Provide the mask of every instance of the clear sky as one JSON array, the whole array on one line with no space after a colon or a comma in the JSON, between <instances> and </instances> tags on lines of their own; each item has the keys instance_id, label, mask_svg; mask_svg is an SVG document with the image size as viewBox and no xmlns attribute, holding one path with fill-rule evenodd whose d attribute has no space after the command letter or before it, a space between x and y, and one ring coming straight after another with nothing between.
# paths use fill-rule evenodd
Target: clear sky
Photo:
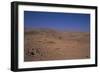
<instances>
[{"instance_id":1,"label":"clear sky","mask_svg":"<svg viewBox=\"0 0 100 73\"><path fill-rule=\"evenodd\" d=\"M52 12L40 12L28 11L24 11L24 27L27 28L49 28L58 30L67 31L74 31L85 32L89 32L90 30L90 14L86 14L72 13L60 13L56 12L58 13Z\"/></svg>"}]
</instances>

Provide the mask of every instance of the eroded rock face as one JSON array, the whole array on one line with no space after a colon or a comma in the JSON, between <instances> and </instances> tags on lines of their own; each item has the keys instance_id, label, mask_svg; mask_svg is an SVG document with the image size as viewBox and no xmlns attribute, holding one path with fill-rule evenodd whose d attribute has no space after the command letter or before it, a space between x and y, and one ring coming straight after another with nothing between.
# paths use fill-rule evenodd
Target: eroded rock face
<instances>
[{"instance_id":1,"label":"eroded rock face","mask_svg":"<svg viewBox=\"0 0 100 73\"><path fill-rule=\"evenodd\" d=\"M24 46L24 60L25 62L30 61L39 61L52 60L56 60L71 59L83 59L90 58L90 34L87 32L62 32L48 29L44 30L40 29L42 30L34 29L36 30L26 31L25 30Z\"/></svg>"}]
</instances>

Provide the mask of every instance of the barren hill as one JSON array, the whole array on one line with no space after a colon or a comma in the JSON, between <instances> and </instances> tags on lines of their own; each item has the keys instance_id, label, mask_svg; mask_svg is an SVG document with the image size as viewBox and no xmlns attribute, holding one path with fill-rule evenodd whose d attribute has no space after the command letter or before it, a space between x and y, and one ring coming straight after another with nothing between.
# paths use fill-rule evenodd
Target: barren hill
<instances>
[{"instance_id":1,"label":"barren hill","mask_svg":"<svg viewBox=\"0 0 100 73\"><path fill-rule=\"evenodd\" d=\"M29 30L25 30L24 35L25 35L24 40L24 61L34 61L55 60L73 59L83 59L90 58L90 36L89 32L73 32L59 31L51 29L33 29Z\"/></svg>"}]
</instances>

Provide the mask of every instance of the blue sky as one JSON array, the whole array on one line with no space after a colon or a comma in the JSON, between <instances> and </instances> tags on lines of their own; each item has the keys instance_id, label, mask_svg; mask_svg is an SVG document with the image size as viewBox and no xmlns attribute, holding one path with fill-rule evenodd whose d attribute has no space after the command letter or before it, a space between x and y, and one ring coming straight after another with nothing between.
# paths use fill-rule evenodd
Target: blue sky
<instances>
[{"instance_id":1,"label":"blue sky","mask_svg":"<svg viewBox=\"0 0 100 73\"><path fill-rule=\"evenodd\" d=\"M57 30L66 31L74 31L85 32L89 32L90 30L90 14L86 14L72 13L60 13L56 12L58 13L52 12L40 12L28 11L24 11L24 27L27 28L49 28Z\"/></svg>"}]
</instances>

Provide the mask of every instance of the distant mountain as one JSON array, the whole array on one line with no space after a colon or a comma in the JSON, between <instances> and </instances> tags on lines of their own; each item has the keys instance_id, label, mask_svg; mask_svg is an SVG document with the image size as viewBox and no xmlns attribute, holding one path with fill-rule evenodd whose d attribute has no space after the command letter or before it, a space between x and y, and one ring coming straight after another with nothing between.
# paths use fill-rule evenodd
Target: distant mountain
<instances>
[{"instance_id":1,"label":"distant mountain","mask_svg":"<svg viewBox=\"0 0 100 73\"><path fill-rule=\"evenodd\" d=\"M58 34L59 32L53 29L47 28L29 28L31 29L27 28L29 29L25 28L25 30L24 28L25 34L46 34L44 33L49 34Z\"/></svg>"}]
</instances>

